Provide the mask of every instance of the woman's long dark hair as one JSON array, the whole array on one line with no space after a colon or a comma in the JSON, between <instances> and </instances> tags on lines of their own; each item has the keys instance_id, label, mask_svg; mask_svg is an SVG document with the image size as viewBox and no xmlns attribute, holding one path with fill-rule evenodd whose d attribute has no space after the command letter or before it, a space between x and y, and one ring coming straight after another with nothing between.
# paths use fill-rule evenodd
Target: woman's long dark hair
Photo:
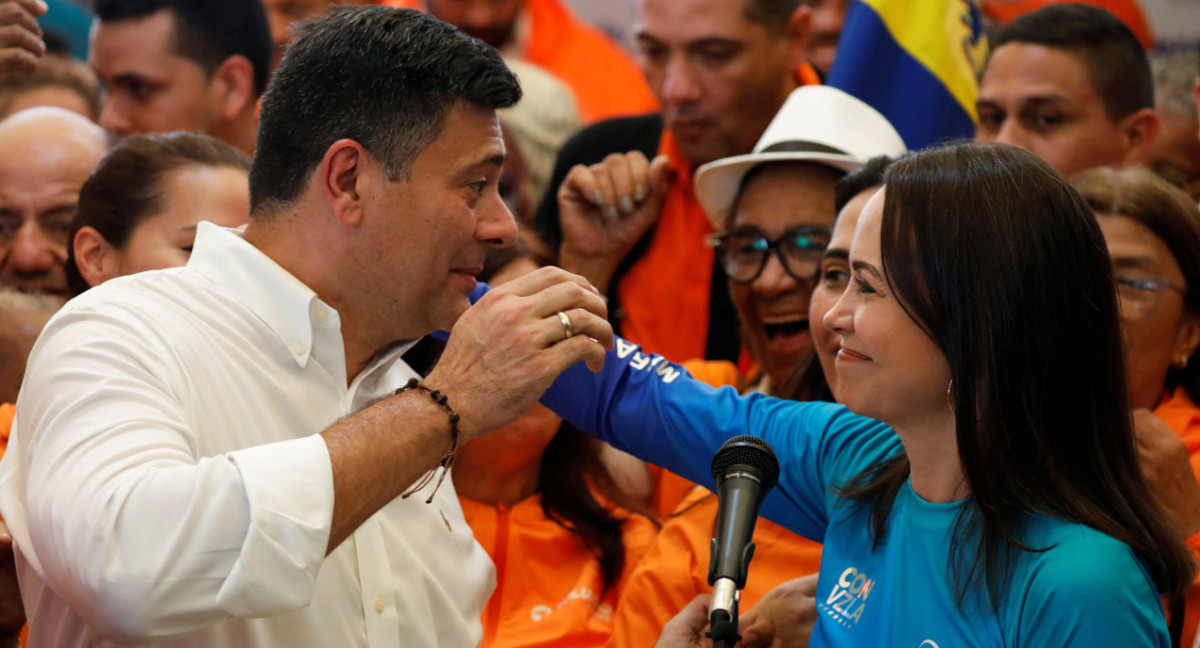
<instances>
[{"instance_id":1,"label":"woman's long dark hair","mask_svg":"<svg viewBox=\"0 0 1200 648\"><path fill-rule=\"evenodd\" d=\"M1073 178L1073 183L1096 214L1127 217L1147 228L1166 245L1181 270L1187 285L1184 307L1187 313L1200 314L1200 210L1186 193L1146 169L1138 168L1113 169L1098 168L1086 171ZM1194 402L1200 403L1200 360L1195 352L1188 360L1197 359L1181 369L1173 366L1168 371L1164 388L1168 393L1181 384Z\"/></svg>"},{"instance_id":2,"label":"woman's long dark hair","mask_svg":"<svg viewBox=\"0 0 1200 648\"><path fill-rule=\"evenodd\" d=\"M1024 545L1020 539L1024 517L1031 512L1084 524L1128 544L1138 553L1161 592L1180 596L1191 582L1195 566L1184 544L1176 537L1142 479L1135 450L1113 276L1105 242L1090 208L1062 176L1034 155L1015 146L962 144L923 152L894 163L885 174L881 248L885 276L904 308L945 354L951 372L958 453L971 492L954 525L949 562L960 603L974 582L983 582L995 606L1007 587L1009 561L1015 552L1048 550ZM886 533L885 522L895 497L910 473L908 459L903 454L859 475L842 493L872 506L871 531L876 542Z\"/></svg>"},{"instance_id":3,"label":"woman's long dark hair","mask_svg":"<svg viewBox=\"0 0 1200 648\"><path fill-rule=\"evenodd\" d=\"M625 550L622 531L625 520L596 498L591 487L592 482L602 491L610 492L614 488L606 468L599 459L599 442L564 421L543 453L537 488L542 498L542 508L547 517L573 533L596 559L603 575L603 588L600 594L600 599L618 582L625 565Z\"/></svg>"}]
</instances>

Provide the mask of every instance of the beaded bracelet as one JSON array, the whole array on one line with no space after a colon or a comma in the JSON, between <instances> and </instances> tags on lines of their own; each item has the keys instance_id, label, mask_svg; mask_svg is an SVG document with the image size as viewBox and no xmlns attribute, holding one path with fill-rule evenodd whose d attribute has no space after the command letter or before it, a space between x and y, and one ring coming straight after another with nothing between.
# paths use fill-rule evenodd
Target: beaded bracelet
<instances>
[{"instance_id":1,"label":"beaded bracelet","mask_svg":"<svg viewBox=\"0 0 1200 648\"><path fill-rule=\"evenodd\" d=\"M443 470L432 493L426 501L427 504L431 503L439 488L454 463L459 439L459 432L458 425L460 418L448 403L446 395L438 390L429 388L421 383L419 379L413 377L402 387L396 390L393 395L397 395L415 389L424 391L430 395L434 402L447 411L450 425L451 439L450 447L437 463ZM434 476L436 468L429 471L400 496L405 499L427 486Z\"/></svg>"}]
</instances>

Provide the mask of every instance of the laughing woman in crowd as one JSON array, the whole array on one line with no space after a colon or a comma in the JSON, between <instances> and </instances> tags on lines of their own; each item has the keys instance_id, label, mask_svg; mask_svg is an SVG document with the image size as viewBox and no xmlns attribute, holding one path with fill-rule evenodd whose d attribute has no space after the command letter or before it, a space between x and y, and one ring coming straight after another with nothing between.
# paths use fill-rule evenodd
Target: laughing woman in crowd
<instances>
[{"instance_id":1,"label":"laughing woman in crowd","mask_svg":"<svg viewBox=\"0 0 1200 648\"><path fill-rule=\"evenodd\" d=\"M838 404L788 402L699 385L674 366L618 344L600 375L573 368L542 399L566 419L646 460L708 485L710 458L729 435L748 432L763 436L777 450L783 470L779 484L763 504L763 515L825 544L817 592L818 618L811 646L1169 646L1159 592L1179 597L1190 582L1195 564L1148 491L1139 471L1130 416L1112 269L1093 213L1063 177L1029 152L1006 145L962 145L924 152L892 164L881 189L864 210L849 251L851 283L823 321L841 340L836 362Z\"/></svg>"}]
</instances>

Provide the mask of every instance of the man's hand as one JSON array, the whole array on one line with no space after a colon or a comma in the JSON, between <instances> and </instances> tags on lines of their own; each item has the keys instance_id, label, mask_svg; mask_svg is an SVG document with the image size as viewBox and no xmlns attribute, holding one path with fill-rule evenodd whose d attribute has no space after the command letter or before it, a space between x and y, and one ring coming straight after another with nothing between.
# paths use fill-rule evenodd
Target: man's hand
<instances>
[{"instance_id":1,"label":"man's hand","mask_svg":"<svg viewBox=\"0 0 1200 648\"><path fill-rule=\"evenodd\" d=\"M815 601L817 582L817 573L783 583L770 591L751 609L738 620L743 638L739 645L743 648L802 648L807 647L817 615Z\"/></svg>"},{"instance_id":2,"label":"man's hand","mask_svg":"<svg viewBox=\"0 0 1200 648\"><path fill-rule=\"evenodd\" d=\"M670 621L665 624L655 648L700 648L711 647L712 643L710 639L705 638L705 630L708 624L708 608L711 596L706 594L697 596Z\"/></svg>"},{"instance_id":3,"label":"man's hand","mask_svg":"<svg viewBox=\"0 0 1200 648\"><path fill-rule=\"evenodd\" d=\"M659 216L667 191L667 156L660 156L649 162L642 153L636 151L625 154L611 154L600 163L589 166L578 165L571 169L558 192L559 209L563 238L560 250L560 265L567 270L583 275L603 293L617 267Z\"/></svg>"},{"instance_id":4,"label":"man's hand","mask_svg":"<svg viewBox=\"0 0 1200 648\"><path fill-rule=\"evenodd\" d=\"M1147 409L1138 409L1133 412L1134 429L1140 464L1148 486L1182 538L1187 538L1200 531L1200 486L1193 471L1185 443L1164 422Z\"/></svg>"},{"instance_id":5,"label":"man's hand","mask_svg":"<svg viewBox=\"0 0 1200 648\"><path fill-rule=\"evenodd\" d=\"M453 328L445 352L424 383L447 393L453 406L461 417L460 429L464 442L507 424L529 408L563 370L583 359L594 372L602 368L605 350L613 347L613 331L607 320L606 302L585 279L552 266L532 272L491 290L463 314ZM569 318L572 335L568 338L559 311Z\"/></svg>"},{"instance_id":6,"label":"man's hand","mask_svg":"<svg viewBox=\"0 0 1200 648\"><path fill-rule=\"evenodd\" d=\"M12 72L29 72L35 69L38 59L46 53L46 47L42 39L42 32L36 20L47 12L48 8L43 0L0 0L0 74Z\"/></svg>"}]
</instances>

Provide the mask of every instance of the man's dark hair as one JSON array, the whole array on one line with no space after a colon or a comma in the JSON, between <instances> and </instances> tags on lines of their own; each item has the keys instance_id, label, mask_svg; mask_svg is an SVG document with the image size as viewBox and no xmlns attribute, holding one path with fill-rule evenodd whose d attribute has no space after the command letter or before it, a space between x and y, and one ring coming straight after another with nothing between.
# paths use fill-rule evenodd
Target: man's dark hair
<instances>
[{"instance_id":1,"label":"man's dark hair","mask_svg":"<svg viewBox=\"0 0 1200 648\"><path fill-rule=\"evenodd\" d=\"M1091 84L1104 103L1107 117L1114 123L1140 109L1154 107L1153 81L1146 53L1134 33L1119 19L1105 9L1085 4L1055 4L1018 17L1000 31L993 51L1009 43L1033 44L1067 51L1082 57Z\"/></svg>"},{"instance_id":2,"label":"man's dark hair","mask_svg":"<svg viewBox=\"0 0 1200 648\"><path fill-rule=\"evenodd\" d=\"M170 11L174 20L172 47L176 53L197 63L210 75L230 56L241 55L247 58L253 66L255 95L261 95L269 78L273 44L266 12L261 0L94 0L94 13L101 22L143 19L162 10Z\"/></svg>"},{"instance_id":3,"label":"man's dark hair","mask_svg":"<svg viewBox=\"0 0 1200 648\"><path fill-rule=\"evenodd\" d=\"M743 15L753 22L762 24L773 34L778 34L782 32L791 16L801 5L801 0L744 0Z\"/></svg>"},{"instance_id":4,"label":"man's dark hair","mask_svg":"<svg viewBox=\"0 0 1200 648\"><path fill-rule=\"evenodd\" d=\"M394 182L405 175L416 156L439 136L446 114L457 104L463 103L493 110L514 105L522 95L517 81L494 48L418 11L383 7L337 7L314 21L305 24L283 58L262 101L256 151L250 177L252 217L266 218L301 194L307 179L333 143L343 138L356 141L382 162L388 178Z\"/></svg>"}]
</instances>

